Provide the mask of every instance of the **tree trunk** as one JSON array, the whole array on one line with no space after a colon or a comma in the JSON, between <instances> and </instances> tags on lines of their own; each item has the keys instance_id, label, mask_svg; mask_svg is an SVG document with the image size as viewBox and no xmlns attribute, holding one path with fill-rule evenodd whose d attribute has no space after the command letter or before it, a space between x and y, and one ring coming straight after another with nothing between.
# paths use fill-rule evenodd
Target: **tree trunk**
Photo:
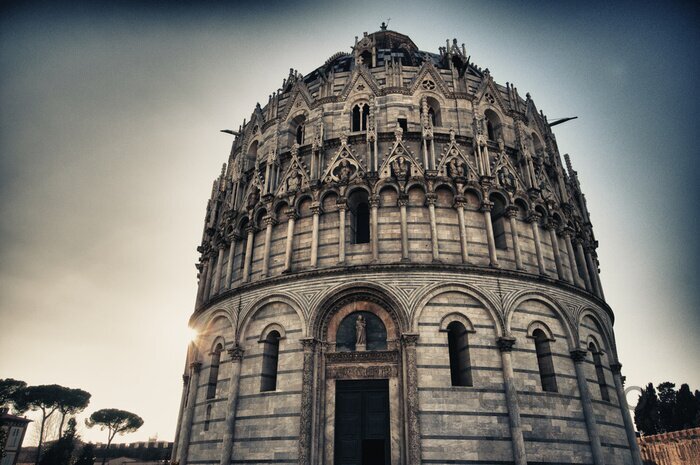
<instances>
[{"instance_id":1,"label":"tree trunk","mask_svg":"<svg viewBox=\"0 0 700 465\"><path fill-rule=\"evenodd\" d=\"M45 425L45 420L46 422L47 417L45 409L42 409L42 418L40 428L40 432L38 444L37 448L37 452L35 461L35 465L38 465L40 460L41 454L41 450L43 441L43 437Z\"/></svg>"},{"instance_id":2,"label":"tree trunk","mask_svg":"<svg viewBox=\"0 0 700 465\"><path fill-rule=\"evenodd\" d=\"M58 434L58 438L59 440L62 436L63 429L66 413L62 412L61 413L61 420L59 426Z\"/></svg>"},{"instance_id":3,"label":"tree trunk","mask_svg":"<svg viewBox=\"0 0 700 465\"><path fill-rule=\"evenodd\" d=\"M106 460L109 448L115 434L116 434L116 430L113 434L111 431L108 434L108 442L103 455L102 465L105 465Z\"/></svg>"}]
</instances>

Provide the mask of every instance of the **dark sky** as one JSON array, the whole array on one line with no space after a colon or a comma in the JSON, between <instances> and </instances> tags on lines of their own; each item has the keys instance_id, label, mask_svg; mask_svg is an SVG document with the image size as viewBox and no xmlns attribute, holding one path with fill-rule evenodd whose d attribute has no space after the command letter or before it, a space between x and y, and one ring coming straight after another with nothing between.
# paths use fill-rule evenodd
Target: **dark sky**
<instances>
[{"instance_id":1,"label":"dark sky","mask_svg":"<svg viewBox=\"0 0 700 465\"><path fill-rule=\"evenodd\" d=\"M0 246L0 377L15 377L33 384L57 383L86 389L94 395L88 411L112 406L138 412L147 421L141 431L124 438L133 441L157 434L163 439L173 439L188 327L196 290L194 263L211 182L227 158L231 140L218 129L235 128L281 84L291 66L307 74L337 51L348 51L356 36L377 30L390 17L389 28L409 35L422 50L434 52L449 39L458 38L477 65L489 68L497 83L514 82L523 96L527 91L549 118L579 116L554 130L562 153L570 153L588 200L596 233L606 298L615 312L618 348L629 386L668 380L700 389L698 208L699 20L698 8L691 2L638 3L542 2L361 2L337 4L316 2L164 3L143 7L130 2L3 3L0 18ZM102 440L100 431L84 431L86 439Z\"/></svg>"}]
</instances>

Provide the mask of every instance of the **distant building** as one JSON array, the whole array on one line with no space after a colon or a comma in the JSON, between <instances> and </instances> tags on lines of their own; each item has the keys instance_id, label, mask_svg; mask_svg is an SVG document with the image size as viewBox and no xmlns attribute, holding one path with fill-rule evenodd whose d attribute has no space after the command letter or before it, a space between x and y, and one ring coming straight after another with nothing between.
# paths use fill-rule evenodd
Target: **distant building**
<instances>
[{"instance_id":1,"label":"distant building","mask_svg":"<svg viewBox=\"0 0 700 465\"><path fill-rule=\"evenodd\" d=\"M700 428L693 428L684 430L647 436L643 436L638 439L642 459L645 465L683 465L700 463Z\"/></svg>"},{"instance_id":2,"label":"distant building","mask_svg":"<svg viewBox=\"0 0 700 465\"><path fill-rule=\"evenodd\" d=\"M4 442L3 449L5 454L0 463L0 465L16 465L17 460L28 424L32 421L26 418L9 414L7 407L0 409L0 428L5 434L1 437Z\"/></svg>"}]
</instances>

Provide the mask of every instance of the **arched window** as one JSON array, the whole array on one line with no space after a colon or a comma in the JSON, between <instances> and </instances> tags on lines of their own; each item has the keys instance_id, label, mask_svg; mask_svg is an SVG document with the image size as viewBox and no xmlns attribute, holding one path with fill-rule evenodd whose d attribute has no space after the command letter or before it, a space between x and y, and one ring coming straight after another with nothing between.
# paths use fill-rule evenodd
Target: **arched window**
<instances>
[{"instance_id":1,"label":"arched window","mask_svg":"<svg viewBox=\"0 0 700 465\"><path fill-rule=\"evenodd\" d=\"M301 123L297 126L296 133L296 143L299 145L303 145L304 141L304 137L305 127L303 123Z\"/></svg>"},{"instance_id":2,"label":"arched window","mask_svg":"<svg viewBox=\"0 0 700 465\"><path fill-rule=\"evenodd\" d=\"M211 405L207 405L204 426L204 431L208 431L210 426L211 417L212 407Z\"/></svg>"},{"instance_id":3,"label":"arched window","mask_svg":"<svg viewBox=\"0 0 700 465\"><path fill-rule=\"evenodd\" d=\"M488 140L496 141L502 136L501 131L501 122L499 117L493 110L487 109L484 113L487 136Z\"/></svg>"},{"instance_id":4,"label":"arched window","mask_svg":"<svg viewBox=\"0 0 700 465\"><path fill-rule=\"evenodd\" d=\"M426 97L426 102L428 106L428 115L431 122L434 127L441 127L441 115L440 104L435 98L431 97ZM421 113L423 110L421 107Z\"/></svg>"},{"instance_id":5,"label":"arched window","mask_svg":"<svg viewBox=\"0 0 700 465\"><path fill-rule=\"evenodd\" d=\"M601 356L601 352L597 350L596 346L592 343L589 344L589 349L592 354L596 372L596 374L602 400L609 402L610 398L607 385L605 378L604 368L603 368Z\"/></svg>"},{"instance_id":6,"label":"arched window","mask_svg":"<svg viewBox=\"0 0 700 465\"><path fill-rule=\"evenodd\" d=\"M280 334L276 331L271 331L267 336L263 344L264 344L262 361L261 384L260 392L272 391L276 391L278 366L279 346Z\"/></svg>"},{"instance_id":7,"label":"arched window","mask_svg":"<svg viewBox=\"0 0 700 465\"><path fill-rule=\"evenodd\" d=\"M535 329L532 334L534 340L541 381L542 390L546 392L556 392L558 391L552 356L550 345L550 342L546 334L540 329Z\"/></svg>"},{"instance_id":8,"label":"arched window","mask_svg":"<svg viewBox=\"0 0 700 465\"><path fill-rule=\"evenodd\" d=\"M244 169L248 169L253 167L256 163L259 144L259 141L255 141L248 147L248 152L246 156Z\"/></svg>"},{"instance_id":9,"label":"arched window","mask_svg":"<svg viewBox=\"0 0 700 465\"><path fill-rule=\"evenodd\" d=\"M453 321L447 326L449 353L451 380L452 386L473 386L467 331L463 324L457 321Z\"/></svg>"},{"instance_id":10,"label":"arched window","mask_svg":"<svg viewBox=\"0 0 700 465\"><path fill-rule=\"evenodd\" d=\"M497 249L507 250L507 246L505 226L505 204L499 195L492 195L490 198L494 205L490 213L494 237L495 245Z\"/></svg>"},{"instance_id":11,"label":"arched window","mask_svg":"<svg viewBox=\"0 0 700 465\"><path fill-rule=\"evenodd\" d=\"M222 344L217 344L214 350L211 354L211 360L209 372L209 381L207 387L207 393L206 398L211 399L215 397L216 393L216 389L218 380L218 376L221 353L223 349Z\"/></svg>"},{"instance_id":12,"label":"arched window","mask_svg":"<svg viewBox=\"0 0 700 465\"><path fill-rule=\"evenodd\" d=\"M351 243L356 244L370 243L370 212L367 192L363 190L356 190L348 197L348 204L350 213Z\"/></svg>"},{"instance_id":13,"label":"arched window","mask_svg":"<svg viewBox=\"0 0 700 465\"><path fill-rule=\"evenodd\" d=\"M356 104L353 108L352 113L352 126L351 131L354 132L362 131L366 131L367 127L367 121L369 113L369 105L365 103L360 104Z\"/></svg>"}]
</instances>

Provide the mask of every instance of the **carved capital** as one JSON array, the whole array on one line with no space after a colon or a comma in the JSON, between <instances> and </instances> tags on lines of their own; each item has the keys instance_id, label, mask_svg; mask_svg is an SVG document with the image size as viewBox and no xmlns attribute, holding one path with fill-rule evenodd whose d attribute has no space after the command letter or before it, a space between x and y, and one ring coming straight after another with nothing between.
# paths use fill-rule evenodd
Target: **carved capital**
<instances>
[{"instance_id":1,"label":"carved capital","mask_svg":"<svg viewBox=\"0 0 700 465\"><path fill-rule=\"evenodd\" d=\"M347 209L348 205L347 204L347 199L344 197L339 197L336 202L337 208L342 211Z\"/></svg>"},{"instance_id":2,"label":"carved capital","mask_svg":"<svg viewBox=\"0 0 700 465\"><path fill-rule=\"evenodd\" d=\"M526 219L526 220L528 223L532 223L539 222L540 218L541 220L541 214L538 212L533 212L530 212Z\"/></svg>"},{"instance_id":3,"label":"carved capital","mask_svg":"<svg viewBox=\"0 0 700 465\"><path fill-rule=\"evenodd\" d=\"M372 195L369 200L369 204L371 208L378 208L380 205L380 197L377 195Z\"/></svg>"},{"instance_id":4,"label":"carved capital","mask_svg":"<svg viewBox=\"0 0 700 465\"><path fill-rule=\"evenodd\" d=\"M322 213L322 208L320 204L318 203L313 203L310 208L311 211L313 215L318 215Z\"/></svg>"},{"instance_id":5,"label":"carved capital","mask_svg":"<svg viewBox=\"0 0 700 465\"><path fill-rule=\"evenodd\" d=\"M316 347L318 340L312 337L306 337L300 339L304 352L310 352Z\"/></svg>"},{"instance_id":6,"label":"carved capital","mask_svg":"<svg viewBox=\"0 0 700 465\"><path fill-rule=\"evenodd\" d=\"M480 210L480 211L485 212L489 212L493 210L494 205L492 202L488 201L484 201L481 203Z\"/></svg>"},{"instance_id":7,"label":"carved capital","mask_svg":"<svg viewBox=\"0 0 700 465\"><path fill-rule=\"evenodd\" d=\"M182 377L183 382L183 386L188 384L190 377L188 374L183 374Z\"/></svg>"},{"instance_id":8,"label":"carved capital","mask_svg":"<svg viewBox=\"0 0 700 465\"><path fill-rule=\"evenodd\" d=\"M514 337L504 336L497 339L497 343L498 347L501 352L511 352L514 345L515 345L516 340Z\"/></svg>"},{"instance_id":9,"label":"carved capital","mask_svg":"<svg viewBox=\"0 0 700 465\"><path fill-rule=\"evenodd\" d=\"M237 345L227 351L231 359L232 362L241 362L243 358L244 354L244 349L238 345Z\"/></svg>"},{"instance_id":10,"label":"carved capital","mask_svg":"<svg viewBox=\"0 0 700 465\"><path fill-rule=\"evenodd\" d=\"M456 208L463 208L467 205L467 201L465 197L461 195L458 195L454 197L454 202L453 206Z\"/></svg>"},{"instance_id":11,"label":"carved capital","mask_svg":"<svg viewBox=\"0 0 700 465\"><path fill-rule=\"evenodd\" d=\"M426 194L426 203L429 205L435 205L437 201L437 195L433 193L428 193L430 194Z\"/></svg>"},{"instance_id":12,"label":"carved capital","mask_svg":"<svg viewBox=\"0 0 700 465\"><path fill-rule=\"evenodd\" d=\"M275 218L269 215L263 218L263 221L266 227L270 227L275 225L277 222Z\"/></svg>"},{"instance_id":13,"label":"carved capital","mask_svg":"<svg viewBox=\"0 0 700 465\"><path fill-rule=\"evenodd\" d=\"M408 205L408 202L409 200L407 195L403 194L404 195L400 195L397 202L399 207L404 207Z\"/></svg>"},{"instance_id":14,"label":"carved capital","mask_svg":"<svg viewBox=\"0 0 700 465\"><path fill-rule=\"evenodd\" d=\"M405 347L414 348L415 348L416 345L419 338L419 334L417 333L405 333L401 335L401 338Z\"/></svg>"},{"instance_id":15,"label":"carved capital","mask_svg":"<svg viewBox=\"0 0 700 465\"><path fill-rule=\"evenodd\" d=\"M611 363L610 366L610 368L614 375L619 375L621 372L622 364L618 363Z\"/></svg>"},{"instance_id":16,"label":"carved capital","mask_svg":"<svg viewBox=\"0 0 700 465\"><path fill-rule=\"evenodd\" d=\"M293 219L295 220L299 218L299 216L294 208L288 208L285 212L286 215L288 219Z\"/></svg>"},{"instance_id":17,"label":"carved capital","mask_svg":"<svg viewBox=\"0 0 700 465\"><path fill-rule=\"evenodd\" d=\"M575 349L571 351L570 350L570 354L572 359L575 363L580 363L584 361L585 361L588 352L584 349Z\"/></svg>"},{"instance_id":18,"label":"carved capital","mask_svg":"<svg viewBox=\"0 0 700 465\"><path fill-rule=\"evenodd\" d=\"M201 370L202 364L201 362L197 361L190 363L190 367L193 371L193 372L197 373Z\"/></svg>"},{"instance_id":19,"label":"carved capital","mask_svg":"<svg viewBox=\"0 0 700 465\"><path fill-rule=\"evenodd\" d=\"M511 218L517 218L519 211L518 207L513 205L509 206L505 209L505 214L506 218L510 219Z\"/></svg>"},{"instance_id":20,"label":"carved capital","mask_svg":"<svg viewBox=\"0 0 700 465\"><path fill-rule=\"evenodd\" d=\"M573 235L574 231L571 227L567 226L564 226L560 231L561 236L565 237L570 237Z\"/></svg>"},{"instance_id":21,"label":"carved capital","mask_svg":"<svg viewBox=\"0 0 700 465\"><path fill-rule=\"evenodd\" d=\"M546 230L549 231L554 230L556 225L555 224L551 219L546 220L543 225Z\"/></svg>"},{"instance_id":22,"label":"carved capital","mask_svg":"<svg viewBox=\"0 0 700 465\"><path fill-rule=\"evenodd\" d=\"M247 234L255 233L256 229L254 225L252 224L248 224L245 229Z\"/></svg>"}]
</instances>

